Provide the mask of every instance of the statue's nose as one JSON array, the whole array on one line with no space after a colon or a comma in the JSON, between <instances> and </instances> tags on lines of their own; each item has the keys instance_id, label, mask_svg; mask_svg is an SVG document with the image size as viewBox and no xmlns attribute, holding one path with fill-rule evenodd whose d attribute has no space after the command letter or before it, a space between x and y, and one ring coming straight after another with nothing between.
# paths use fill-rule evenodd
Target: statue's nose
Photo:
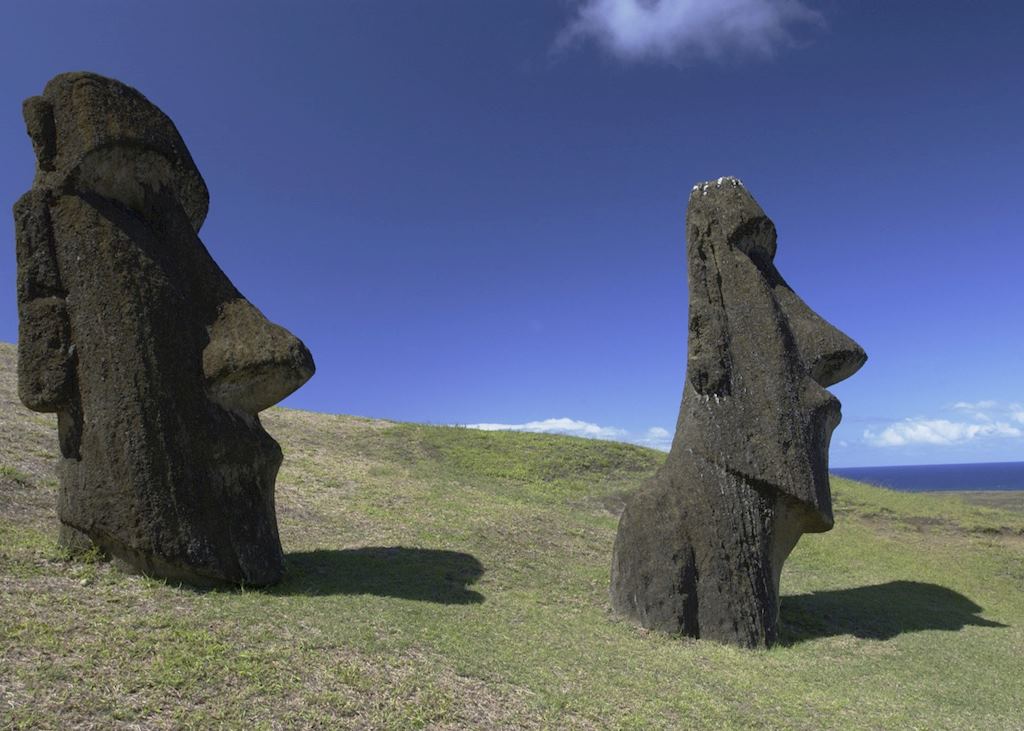
<instances>
[{"instance_id":1,"label":"statue's nose","mask_svg":"<svg viewBox=\"0 0 1024 731\"><path fill-rule=\"evenodd\" d=\"M224 407L252 414L274 405L294 391L312 376L315 368L311 354L302 342L284 328L267 320L260 311L242 297L221 304L216 321L209 328L210 340L203 354L203 367L209 395Z\"/></svg>"},{"instance_id":2,"label":"statue's nose","mask_svg":"<svg viewBox=\"0 0 1024 731\"><path fill-rule=\"evenodd\" d=\"M787 318L801 358L811 377L822 387L828 387L849 377L863 366L867 359L865 351L855 341L822 318L785 284L780 282L774 289L775 296Z\"/></svg>"}]
</instances>

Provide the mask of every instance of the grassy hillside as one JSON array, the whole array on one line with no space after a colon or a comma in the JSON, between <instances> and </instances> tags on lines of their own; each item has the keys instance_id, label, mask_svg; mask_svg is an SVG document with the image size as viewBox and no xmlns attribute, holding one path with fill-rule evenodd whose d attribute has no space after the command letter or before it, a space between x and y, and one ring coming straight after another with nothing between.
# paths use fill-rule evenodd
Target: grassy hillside
<instances>
[{"instance_id":1,"label":"grassy hillside","mask_svg":"<svg viewBox=\"0 0 1024 731\"><path fill-rule=\"evenodd\" d=\"M291 728L511 728L1024 729L1024 514L967 505L955 498L898 494L834 478L837 526L831 533L803 538L783 574L785 642L769 652L751 652L645 632L610 615L607 597L609 556L622 496L659 465L661 454L629 445L523 433L491 433L272 409L263 420L286 452L278 486L279 521L290 570L286 582L270 591L196 591L117 573L104 563L67 563L54 545L54 419L23 410L14 393L14 348L0 344L0 727Z\"/></svg>"}]
</instances>

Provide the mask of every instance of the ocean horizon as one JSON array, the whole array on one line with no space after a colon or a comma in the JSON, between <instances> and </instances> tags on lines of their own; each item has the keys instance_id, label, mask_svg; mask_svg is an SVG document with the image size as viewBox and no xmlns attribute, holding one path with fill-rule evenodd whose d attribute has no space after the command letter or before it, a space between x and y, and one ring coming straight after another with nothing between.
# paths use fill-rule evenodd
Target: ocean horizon
<instances>
[{"instance_id":1,"label":"ocean horizon","mask_svg":"<svg viewBox=\"0 0 1024 731\"><path fill-rule=\"evenodd\" d=\"M832 468L830 472L838 476L891 489L910 492L939 491L1024 490L1024 462L1008 462L914 465Z\"/></svg>"}]
</instances>

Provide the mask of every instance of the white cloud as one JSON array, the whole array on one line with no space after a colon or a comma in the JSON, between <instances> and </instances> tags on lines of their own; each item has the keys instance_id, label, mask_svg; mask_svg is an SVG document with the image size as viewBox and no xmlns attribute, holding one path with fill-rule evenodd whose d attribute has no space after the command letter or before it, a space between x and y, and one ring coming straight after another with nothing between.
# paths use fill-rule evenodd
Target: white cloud
<instances>
[{"instance_id":1,"label":"white cloud","mask_svg":"<svg viewBox=\"0 0 1024 731\"><path fill-rule=\"evenodd\" d=\"M943 419L920 419L909 419L891 424L877 433L865 429L864 438L872 446L887 447L895 447L916 444L939 445L951 445L971 441L976 439L1006 437L1014 438L1024 436L1022 430L1003 422L981 423L953 422Z\"/></svg>"},{"instance_id":2,"label":"white cloud","mask_svg":"<svg viewBox=\"0 0 1024 731\"><path fill-rule=\"evenodd\" d=\"M559 36L555 46L563 48L582 42L593 41L624 60L668 60L692 57L717 58L736 52L769 57L776 48L793 43L792 28L801 25L824 25L823 16L798 0L580 0L575 16Z\"/></svg>"},{"instance_id":3,"label":"white cloud","mask_svg":"<svg viewBox=\"0 0 1024 731\"><path fill-rule=\"evenodd\" d=\"M551 418L539 421L533 421L521 424L485 423L464 425L468 428L478 429L488 431L517 431L566 434L583 437L602 439L621 439L627 435L627 431L613 427L604 427L588 422L564 418Z\"/></svg>"},{"instance_id":4,"label":"white cloud","mask_svg":"<svg viewBox=\"0 0 1024 731\"><path fill-rule=\"evenodd\" d=\"M955 403L952 408L959 410L972 411L981 411L990 410L997 407L997 402L993 400L984 400L976 402L970 402L960 401Z\"/></svg>"},{"instance_id":5,"label":"white cloud","mask_svg":"<svg viewBox=\"0 0 1024 731\"><path fill-rule=\"evenodd\" d=\"M977 402L959 401L952 405L952 409L963 412L970 412L973 419L978 421L989 422L1012 421L1024 424L1024 405L1018 402L1007 403L994 400L982 400Z\"/></svg>"},{"instance_id":6,"label":"white cloud","mask_svg":"<svg viewBox=\"0 0 1024 731\"><path fill-rule=\"evenodd\" d=\"M520 424L492 423L464 424L463 427L488 431L522 431L526 432L563 434L588 438L630 442L666 452L671 444L672 434L666 429L659 427L652 427L641 435L635 435L624 429L604 426L588 422L562 417L528 422Z\"/></svg>"},{"instance_id":7,"label":"white cloud","mask_svg":"<svg viewBox=\"0 0 1024 731\"><path fill-rule=\"evenodd\" d=\"M668 451L671 445L673 434L664 428L658 427L651 427L646 431L644 435L638 438L627 440L641 445L664 451Z\"/></svg>"}]
</instances>

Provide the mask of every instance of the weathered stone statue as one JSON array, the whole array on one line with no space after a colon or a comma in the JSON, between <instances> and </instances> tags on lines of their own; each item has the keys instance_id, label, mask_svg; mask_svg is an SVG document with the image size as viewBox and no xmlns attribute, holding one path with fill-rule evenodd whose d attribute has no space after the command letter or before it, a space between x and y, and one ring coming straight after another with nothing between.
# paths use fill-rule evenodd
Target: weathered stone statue
<instances>
[{"instance_id":1,"label":"weathered stone statue","mask_svg":"<svg viewBox=\"0 0 1024 731\"><path fill-rule=\"evenodd\" d=\"M134 89L114 80L87 73L68 73L49 81L42 96L26 100L23 112L38 162L33 187L15 204L18 274L20 398L32 410L58 413L60 452L58 510L64 543L74 548L93 544L132 569L155 576L201 584L234 583L265 585L281 579L284 562L275 518L274 483L283 456L278 445L262 428L257 413L282 399L310 378L315 368L306 346L284 329L266 320L236 289L212 259L197 234L208 210L208 191L172 121Z\"/></svg>"},{"instance_id":2,"label":"weathered stone statue","mask_svg":"<svg viewBox=\"0 0 1024 731\"><path fill-rule=\"evenodd\" d=\"M770 646L778 637L779 582L782 565L802 533L828 531L833 524L827 465L830 435L840 420L840 403L824 388L848 377L867 360L860 346L819 317L790 289L774 266L777 230L738 179L724 178L693 187L686 218L689 289L688 359L680 413L671 450L662 468L628 503L619 525L612 563L611 598L614 609L645 627L749 647Z\"/></svg>"}]
</instances>

